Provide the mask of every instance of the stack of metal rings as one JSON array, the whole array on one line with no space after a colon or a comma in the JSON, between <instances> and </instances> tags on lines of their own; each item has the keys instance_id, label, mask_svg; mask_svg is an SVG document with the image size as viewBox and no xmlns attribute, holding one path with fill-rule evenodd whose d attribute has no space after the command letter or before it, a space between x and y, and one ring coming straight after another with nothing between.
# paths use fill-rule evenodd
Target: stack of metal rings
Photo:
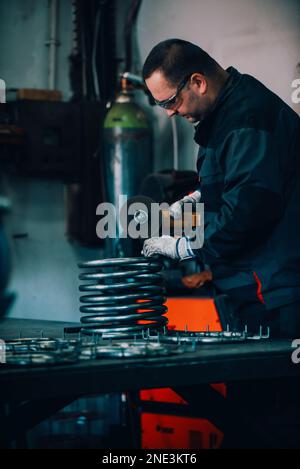
<instances>
[{"instance_id":1,"label":"stack of metal rings","mask_svg":"<svg viewBox=\"0 0 300 469\"><path fill-rule=\"evenodd\" d=\"M21 338L19 339L12 339L5 342L5 364L9 366L13 365L24 366L32 366L55 365L74 363L78 361L80 352L80 345L79 341L54 338Z\"/></svg>"},{"instance_id":2,"label":"stack of metal rings","mask_svg":"<svg viewBox=\"0 0 300 469\"><path fill-rule=\"evenodd\" d=\"M89 293L80 297L80 302L84 304L79 308L82 314L81 321L83 325L82 332L88 334L98 334L111 337L122 337L126 334L133 334L149 329L161 330L168 322L164 315L167 311L165 292L161 273L162 265L156 258L134 258L104 259L80 263L79 267L87 271L79 275L80 280L90 282L80 286L80 291Z\"/></svg>"}]
</instances>

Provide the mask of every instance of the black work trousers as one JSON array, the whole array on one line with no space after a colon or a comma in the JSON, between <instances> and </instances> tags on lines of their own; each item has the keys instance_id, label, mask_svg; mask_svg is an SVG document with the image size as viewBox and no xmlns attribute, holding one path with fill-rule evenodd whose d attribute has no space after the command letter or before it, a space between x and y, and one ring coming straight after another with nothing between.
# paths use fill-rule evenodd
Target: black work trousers
<instances>
[{"instance_id":1,"label":"black work trousers","mask_svg":"<svg viewBox=\"0 0 300 469\"><path fill-rule=\"evenodd\" d=\"M227 448L259 447L268 448L300 448L300 405L299 401L300 385L300 380L275 378L271 380L234 381L227 383L227 397L223 398L216 391L200 386L178 388L174 390L180 395L193 407L198 410L201 405L211 410L212 414L212 421L224 431L224 437L222 447ZM243 330L246 324L249 332L258 333L261 325L266 332L266 327L270 327L270 338L287 338L291 339L300 338L300 302L291 303L269 311L264 304L253 305L245 307L228 298L229 302L227 309L231 309L226 318L231 317L232 323L228 325L238 330Z\"/></svg>"},{"instance_id":2,"label":"black work trousers","mask_svg":"<svg viewBox=\"0 0 300 469\"><path fill-rule=\"evenodd\" d=\"M270 327L270 333L272 338L300 338L300 302L294 302L272 310L267 310L264 304L258 305L255 309L249 310L241 308L235 310L239 328L241 328L247 325L251 332L258 331L260 326L263 326L263 328Z\"/></svg>"}]
</instances>

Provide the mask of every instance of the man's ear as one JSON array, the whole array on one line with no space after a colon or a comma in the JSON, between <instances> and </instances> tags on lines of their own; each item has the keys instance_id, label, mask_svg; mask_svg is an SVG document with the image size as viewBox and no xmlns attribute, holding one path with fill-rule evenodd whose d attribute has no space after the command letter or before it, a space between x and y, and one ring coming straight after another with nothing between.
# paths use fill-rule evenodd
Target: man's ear
<instances>
[{"instance_id":1,"label":"man's ear","mask_svg":"<svg viewBox=\"0 0 300 469\"><path fill-rule=\"evenodd\" d=\"M207 80L205 76L203 74L199 73L193 73L191 76L191 84L197 87L198 90L201 95L202 95L206 94L207 90Z\"/></svg>"}]
</instances>

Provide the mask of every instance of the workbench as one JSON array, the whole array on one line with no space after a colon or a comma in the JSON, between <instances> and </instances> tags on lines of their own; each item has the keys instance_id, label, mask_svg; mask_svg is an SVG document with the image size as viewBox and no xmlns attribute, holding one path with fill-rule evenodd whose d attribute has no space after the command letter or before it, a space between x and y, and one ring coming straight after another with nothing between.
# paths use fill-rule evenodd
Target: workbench
<instances>
[{"instance_id":1,"label":"workbench","mask_svg":"<svg viewBox=\"0 0 300 469\"><path fill-rule=\"evenodd\" d=\"M18 432L25 431L75 399L85 395L104 393L120 392L163 387L171 387L184 397L188 396L191 407L195 413L199 415L199 393L204 393L206 399L214 407L215 421L222 415L222 423L229 419L234 422L233 413L242 424L241 409L234 410L232 402L212 390L208 383L234 383L269 382L272 389L272 383L284 383L294 389L300 389L300 365L294 364L291 359L292 350L292 339L266 340L227 344L205 344L197 346L195 351L167 357L147 358L126 358L94 360L65 365L14 368L0 365L0 397L2 402L14 403L14 412L6 416L5 425L1 427L7 440L15 437L16 427ZM21 337L40 337L42 332L44 337L62 337L64 327L76 325L70 323L30 320L5 319L0 322L0 338L4 340ZM229 411L221 411L225 400ZM193 402L192 393L198 396ZM247 416L244 423L249 428Z\"/></svg>"}]
</instances>

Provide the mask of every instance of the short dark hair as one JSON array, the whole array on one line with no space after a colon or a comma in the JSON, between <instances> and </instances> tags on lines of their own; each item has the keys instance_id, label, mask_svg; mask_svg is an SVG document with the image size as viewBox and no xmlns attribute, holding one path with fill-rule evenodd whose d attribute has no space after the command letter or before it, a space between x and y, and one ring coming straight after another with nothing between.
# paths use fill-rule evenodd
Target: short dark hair
<instances>
[{"instance_id":1,"label":"short dark hair","mask_svg":"<svg viewBox=\"0 0 300 469\"><path fill-rule=\"evenodd\" d=\"M168 39L157 44L151 51L145 61L142 73L144 81L148 78L157 70L161 71L166 78L171 84L176 85L186 76L193 73L198 72L209 77L216 71L219 65L211 56L197 45L181 39Z\"/></svg>"}]
</instances>

